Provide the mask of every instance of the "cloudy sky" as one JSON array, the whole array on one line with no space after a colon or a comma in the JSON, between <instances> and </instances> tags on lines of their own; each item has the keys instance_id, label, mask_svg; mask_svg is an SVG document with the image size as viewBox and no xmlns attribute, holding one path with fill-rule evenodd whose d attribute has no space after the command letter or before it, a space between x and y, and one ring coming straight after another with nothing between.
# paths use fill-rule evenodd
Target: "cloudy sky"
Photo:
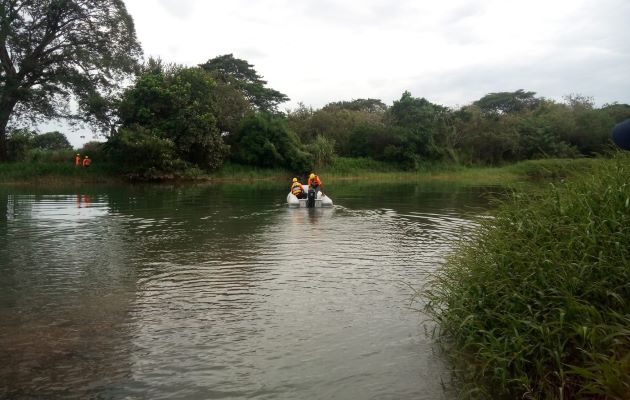
<instances>
[{"instance_id":1,"label":"cloudy sky","mask_svg":"<svg viewBox=\"0 0 630 400\"><path fill-rule=\"evenodd\" d=\"M435 103L454 107L470 103L490 92L526 89L544 97L561 100L564 95L575 93L593 97L598 105L616 101L630 104L630 31L627 27L630 14L630 1L625 0L256 0L125 0L126 5L136 24L137 34L147 56L158 56L166 61L194 66L216 56L231 53L250 62L267 81L269 86L288 95L292 99L284 108L293 108L300 102L318 108L329 102L357 98L379 98L389 105L406 90Z\"/></svg>"}]
</instances>

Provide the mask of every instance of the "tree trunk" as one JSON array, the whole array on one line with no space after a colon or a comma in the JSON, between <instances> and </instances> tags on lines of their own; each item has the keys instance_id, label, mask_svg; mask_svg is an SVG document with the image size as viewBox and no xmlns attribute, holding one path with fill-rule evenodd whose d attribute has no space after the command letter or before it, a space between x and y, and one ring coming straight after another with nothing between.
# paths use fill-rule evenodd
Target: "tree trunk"
<instances>
[{"instance_id":1,"label":"tree trunk","mask_svg":"<svg viewBox=\"0 0 630 400\"><path fill-rule=\"evenodd\" d=\"M7 127L9 120L17 101L12 98L6 98L6 97L0 100L0 162L4 162L8 161L7 136Z\"/></svg>"}]
</instances>

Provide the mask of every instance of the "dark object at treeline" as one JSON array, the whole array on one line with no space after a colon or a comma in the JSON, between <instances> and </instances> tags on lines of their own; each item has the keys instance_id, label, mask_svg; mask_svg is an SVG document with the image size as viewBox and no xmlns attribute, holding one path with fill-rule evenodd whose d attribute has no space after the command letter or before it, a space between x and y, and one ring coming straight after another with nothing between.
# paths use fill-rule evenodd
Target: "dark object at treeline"
<instances>
[{"instance_id":1,"label":"dark object at treeline","mask_svg":"<svg viewBox=\"0 0 630 400\"><path fill-rule=\"evenodd\" d=\"M616 145L622 149L626 150L630 150L630 119L628 119L618 124L613 128L612 135L613 140Z\"/></svg>"}]
</instances>

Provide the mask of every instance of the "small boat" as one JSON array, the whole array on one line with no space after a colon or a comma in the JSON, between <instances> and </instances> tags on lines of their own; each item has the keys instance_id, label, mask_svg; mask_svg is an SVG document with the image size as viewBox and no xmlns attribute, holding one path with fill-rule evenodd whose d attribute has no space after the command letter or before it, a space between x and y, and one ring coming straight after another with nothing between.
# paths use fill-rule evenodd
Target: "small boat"
<instances>
[{"instance_id":1,"label":"small boat","mask_svg":"<svg viewBox=\"0 0 630 400\"><path fill-rule=\"evenodd\" d=\"M331 198L320 191L309 190L308 185L302 185L303 189L303 192L308 194L307 198L299 199L294 195L290 191L287 197L287 203L289 207L298 207L302 208L317 207L333 207L333 202Z\"/></svg>"}]
</instances>

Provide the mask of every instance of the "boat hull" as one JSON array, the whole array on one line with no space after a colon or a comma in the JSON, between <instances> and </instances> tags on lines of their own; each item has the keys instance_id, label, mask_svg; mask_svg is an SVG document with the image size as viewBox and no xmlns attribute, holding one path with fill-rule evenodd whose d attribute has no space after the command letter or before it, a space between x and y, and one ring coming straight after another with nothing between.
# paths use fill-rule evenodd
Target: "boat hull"
<instances>
[{"instance_id":1,"label":"boat hull","mask_svg":"<svg viewBox=\"0 0 630 400\"><path fill-rule=\"evenodd\" d=\"M308 204L308 199L299 199L294 195L290 193L287 196L287 203L289 207L302 208L307 208ZM333 207L333 202L331 198L320 192L319 191L314 203L314 207Z\"/></svg>"}]
</instances>

